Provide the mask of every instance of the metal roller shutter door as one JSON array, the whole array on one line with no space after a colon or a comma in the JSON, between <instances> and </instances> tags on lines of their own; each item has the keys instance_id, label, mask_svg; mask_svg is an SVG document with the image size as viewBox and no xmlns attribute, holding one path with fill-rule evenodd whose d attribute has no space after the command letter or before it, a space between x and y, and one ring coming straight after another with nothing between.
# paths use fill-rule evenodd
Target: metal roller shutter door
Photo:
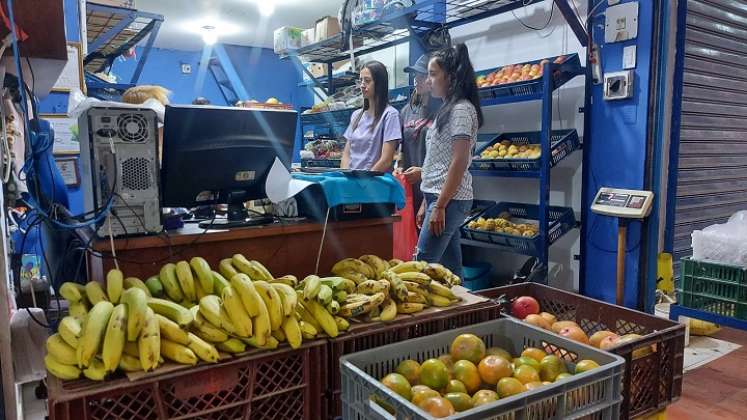
<instances>
[{"instance_id":1,"label":"metal roller shutter door","mask_svg":"<svg viewBox=\"0 0 747 420\"><path fill-rule=\"evenodd\" d=\"M747 209L747 1L699 0L687 0L687 19L683 76L683 91L674 236L675 261L691 253L691 232L715 223L723 223L735 211Z\"/></svg>"}]
</instances>

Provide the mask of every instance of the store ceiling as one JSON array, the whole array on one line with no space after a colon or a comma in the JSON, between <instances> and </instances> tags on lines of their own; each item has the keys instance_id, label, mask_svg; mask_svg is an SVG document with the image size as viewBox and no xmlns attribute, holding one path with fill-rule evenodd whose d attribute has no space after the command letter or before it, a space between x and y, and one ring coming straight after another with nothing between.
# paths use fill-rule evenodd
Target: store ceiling
<instances>
[{"instance_id":1,"label":"store ceiling","mask_svg":"<svg viewBox=\"0 0 747 420\"><path fill-rule=\"evenodd\" d=\"M335 16L343 0L134 0L134 8L142 11L162 14L165 19L156 41L156 47L186 50L200 50L204 44L198 30L200 25L211 24L205 21L219 20L226 22L235 29L235 34L220 36L220 42L238 45L272 47L273 30L281 26L294 26L304 28L312 27L318 18L329 15ZM257 4L274 4L274 13L268 17L261 16Z\"/></svg>"}]
</instances>

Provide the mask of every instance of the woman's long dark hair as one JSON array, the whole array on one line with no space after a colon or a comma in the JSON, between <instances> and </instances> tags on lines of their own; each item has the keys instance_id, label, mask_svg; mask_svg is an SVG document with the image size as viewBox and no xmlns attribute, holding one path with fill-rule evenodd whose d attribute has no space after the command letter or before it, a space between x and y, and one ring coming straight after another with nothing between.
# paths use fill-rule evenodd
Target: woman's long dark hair
<instances>
[{"instance_id":1,"label":"woman's long dark hair","mask_svg":"<svg viewBox=\"0 0 747 420\"><path fill-rule=\"evenodd\" d=\"M370 129L373 131L378 123L382 115L389 104L389 81L388 72L385 65L377 61L368 61L363 67L369 70L374 84L374 120ZM357 116L352 125L354 131L357 127L365 111L372 107L368 99L364 97L364 104L362 110Z\"/></svg>"},{"instance_id":2,"label":"woman's long dark hair","mask_svg":"<svg viewBox=\"0 0 747 420\"><path fill-rule=\"evenodd\" d=\"M452 110L455 104L460 100L465 99L471 102L475 108L477 114L479 126L482 126L484 119L481 107L474 69L470 60L468 50L465 44L461 43L433 53L432 58L441 68L446 73L449 83L449 87L443 104L436 116L437 122L437 127L440 131L449 119Z\"/></svg>"}]
</instances>

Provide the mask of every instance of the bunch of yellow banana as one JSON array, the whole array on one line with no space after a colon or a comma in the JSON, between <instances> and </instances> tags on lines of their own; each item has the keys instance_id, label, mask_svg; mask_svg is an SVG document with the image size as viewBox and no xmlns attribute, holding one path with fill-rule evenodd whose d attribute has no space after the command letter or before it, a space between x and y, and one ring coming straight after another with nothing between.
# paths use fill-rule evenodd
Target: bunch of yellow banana
<instances>
[{"instance_id":1,"label":"bunch of yellow banana","mask_svg":"<svg viewBox=\"0 0 747 420\"><path fill-rule=\"evenodd\" d=\"M451 271L441 265L418 261L385 260L374 255L364 255L356 259L348 258L337 262L331 271L337 275L353 280L356 284L354 291L346 291L347 295L340 296L338 300L340 305L338 315L347 318L366 315L365 320L392 321L398 314L413 314L421 311L430 306L445 307L452 305L460 299L452 292L451 287L461 282ZM315 296L311 281L304 290L306 297ZM380 299L376 294L383 294L384 300Z\"/></svg>"}]
</instances>

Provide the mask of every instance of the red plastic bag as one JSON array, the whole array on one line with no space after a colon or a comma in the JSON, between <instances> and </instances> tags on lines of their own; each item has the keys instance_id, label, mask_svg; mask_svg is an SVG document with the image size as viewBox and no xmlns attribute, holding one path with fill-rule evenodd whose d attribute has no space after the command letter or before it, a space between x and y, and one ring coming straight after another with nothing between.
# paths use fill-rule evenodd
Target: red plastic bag
<instances>
[{"instance_id":1,"label":"red plastic bag","mask_svg":"<svg viewBox=\"0 0 747 420\"><path fill-rule=\"evenodd\" d=\"M402 174L397 174L396 177L404 189L405 193L405 207L397 213L402 219L393 225L393 254L394 258L406 261L412 260L414 255L418 240L418 235L415 221L416 213L413 203L413 189Z\"/></svg>"}]
</instances>

